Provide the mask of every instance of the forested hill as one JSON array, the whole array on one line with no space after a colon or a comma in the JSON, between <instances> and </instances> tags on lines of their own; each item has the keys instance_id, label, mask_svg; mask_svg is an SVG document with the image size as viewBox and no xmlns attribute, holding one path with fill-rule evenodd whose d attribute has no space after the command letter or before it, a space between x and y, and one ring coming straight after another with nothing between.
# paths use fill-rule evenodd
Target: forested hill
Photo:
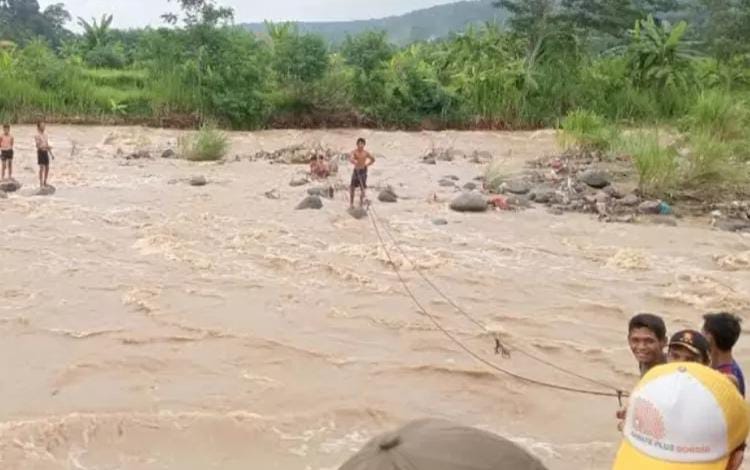
<instances>
[{"instance_id":1,"label":"forested hill","mask_svg":"<svg viewBox=\"0 0 750 470\"><path fill-rule=\"evenodd\" d=\"M388 39L392 42L399 45L405 45L412 42L444 37L453 32L463 31L468 25L477 24L495 20L499 22L503 21L506 15L504 11L493 7L493 0L478 0L476 1L463 1L414 11L404 15L370 20L335 22L301 22L297 24L301 31L320 34L328 40L334 43L341 43L348 34L355 35L365 31L374 30L381 30L386 31ZM262 23L244 24L249 30L262 33L266 31L266 25Z\"/></svg>"}]
</instances>

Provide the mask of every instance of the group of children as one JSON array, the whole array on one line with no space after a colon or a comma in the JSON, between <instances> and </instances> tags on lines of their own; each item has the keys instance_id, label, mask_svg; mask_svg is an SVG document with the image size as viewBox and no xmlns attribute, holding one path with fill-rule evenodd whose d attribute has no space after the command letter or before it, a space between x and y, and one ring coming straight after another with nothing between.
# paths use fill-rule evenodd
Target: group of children
<instances>
[{"instance_id":1,"label":"group of children","mask_svg":"<svg viewBox=\"0 0 750 470\"><path fill-rule=\"evenodd\" d=\"M39 166L39 181L40 187L47 187L49 172L50 158L54 159L45 129L46 127L44 122L37 122L37 133L35 136L35 145L37 152L37 162ZM13 165L15 140L12 134L9 124L4 124L2 135L0 135L0 159L2 163L2 174L0 179L5 180L7 171L7 179L13 178Z\"/></svg>"}]
</instances>

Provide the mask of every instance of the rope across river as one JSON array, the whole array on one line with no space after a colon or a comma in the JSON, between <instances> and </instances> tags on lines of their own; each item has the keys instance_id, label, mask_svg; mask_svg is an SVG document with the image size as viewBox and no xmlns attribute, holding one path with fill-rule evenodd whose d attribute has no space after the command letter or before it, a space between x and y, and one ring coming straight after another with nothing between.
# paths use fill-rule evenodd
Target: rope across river
<instances>
[{"instance_id":1,"label":"rope across river","mask_svg":"<svg viewBox=\"0 0 750 470\"><path fill-rule=\"evenodd\" d=\"M395 263L381 231L381 227L401 254L414 268L415 272L453 308L486 333L493 333L449 297L433 282L428 278L415 262L410 259L393 235L377 214L373 206L369 205L366 210L376 235L389 263L406 293L421 313L430 319L437 329L468 355L491 369L525 383L555 390L595 396L616 397L621 403L622 397L628 397L627 393L602 381L590 378L564 368L542 358L522 350L517 350L529 358L561 372L612 391L602 391L557 384L527 377L501 367L477 353L444 327L437 318L428 311L417 297L403 276ZM506 355L510 355L508 351L496 335L496 349ZM364 188L364 183L360 178L360 185Z\"/></svg>"}]
</instances>

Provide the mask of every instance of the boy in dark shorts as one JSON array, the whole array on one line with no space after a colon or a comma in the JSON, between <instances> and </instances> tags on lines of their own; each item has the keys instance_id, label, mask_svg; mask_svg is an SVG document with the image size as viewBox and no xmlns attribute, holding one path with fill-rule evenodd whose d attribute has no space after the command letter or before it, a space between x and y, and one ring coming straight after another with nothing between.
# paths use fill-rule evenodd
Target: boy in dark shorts
<instances>
[{"instance_id":1,"label":"boy in dark shorts","mask_svg":"<svg viewBox=\"0 0 750 470\"><path fill-rule=\"evenodd\" d=\"M51 147L49 144L47 136L45 132L45 124L40 121L37 125L38 134L35 136L35 140L37 151L37 157L39 168L39 177L40 187L42 188L47 186L47 181L49 173L49 168L51 153L50 155Z\"/></svg>"},{"instance_id":2,"label":"boy in dark shorts","mask_svg":"<svg viewBox=\"0 0 750 470\"><path fill-rule=\"evenodd\" d=\"M8 174L8 179L12 179L12 163L14 154L13 150L14 146L14 138L10 133L10 124L3 124L3 132L0 136L0 159L2 163L2 174L0 178L4 180L6 177L6 169Z\"/></svg>"},{"instance_id":3,"label":"boy in dark shorts","mask_svg":"<svg viewBox=\"0 0 750 470\"><path fill-rule=\"evenodd\" d=\"M367 184L367 175L368 169L375 161L374 157L368 152L365 149L366 142L364 138L357 139L357 149L351 153L350 161L354 166L350 187L350 207L354 208L354 197L356 188L360 188L360 206L364 206L365 195Z\"/></svg>"}]
</instances>

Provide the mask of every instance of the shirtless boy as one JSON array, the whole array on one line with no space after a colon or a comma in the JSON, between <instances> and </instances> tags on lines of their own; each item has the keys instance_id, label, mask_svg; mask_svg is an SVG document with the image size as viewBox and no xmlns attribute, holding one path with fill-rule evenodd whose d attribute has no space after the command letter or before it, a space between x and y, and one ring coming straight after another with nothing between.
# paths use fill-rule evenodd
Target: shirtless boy
<instances>
[{"instance_id":1,"label":"shirtless boy","mask_svg":"<svg viewBox=\"0 0 750 470\"><path fill-rule=\"evenodd\" d=\"M360 206L364 206L365 195L367 184L367 179L368 169L375 161L374 157L365 150L366 142L364 138L357 139L357 149L353 151L350 158L350 162L354 165L354 169L351 181L350 190L350 207L354 208L354 198L356 188L360 188Z\"/></svg>"},{"instance_id":2,"label":"shirtless boy","mask_svg":"<svg viewBox=\"0 0 750 470\"><path fill-rule=\"evenodd\" d=\"M0 179L6 179L6 169L8 174L7 178L12 179L12 166L14 154L13 147L14 149L14 138L10 133L10 124L3 124L3 132L0 136L0 159L2 162L2 174Z\"/></svg>"}]
</instances>

